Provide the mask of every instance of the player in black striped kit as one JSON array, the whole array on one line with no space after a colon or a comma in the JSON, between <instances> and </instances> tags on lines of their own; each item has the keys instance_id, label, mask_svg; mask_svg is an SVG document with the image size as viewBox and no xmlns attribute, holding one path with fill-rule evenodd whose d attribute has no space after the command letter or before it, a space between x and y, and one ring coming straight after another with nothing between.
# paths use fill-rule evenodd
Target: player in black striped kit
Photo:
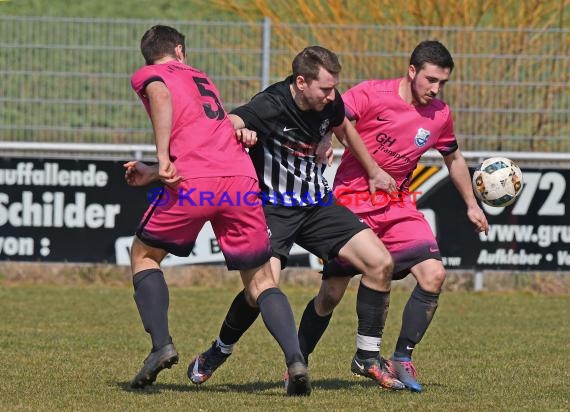
<instances>
[{"instance_id":1,"label":"player in black striped kit","mask_svg":"<svg viewBox=\"0 0 570 412\"><path fill-rule=\"evenodd\" d=\"M320 46L312 46L305 49L295 57L292 65L293 75L275 84L253 97L249 103L235 109L230 115L235 128L246 128L257 132L257 141L247 141L260 184L262 201L271 237L273 256L271 260L272 272L278 282L281 269L286 266L291 246L295 243L327 261L339 255L361 269L362 277L357 296L357 314L358 318L357 351L350 366L353 372L377 380L384 388L403 389L403 384L388 374L379 355L381 338L389 304L392 261L387 250L375 234L345 207L335 203L327 183L322 174L325 167L326 151L330 149L332 132L350 149L368 173L371 193L377 190L396 191L394 180L379 168L366 149L355 129L345 116L343 101L336 87L341 67L335 54ZM232 352L233 346L257 318L260 310L243 290L235 298L222 325L219 336L209 349L191 361L187 374L194 384L204 383ZM306 307L299 328L300 347L306 359L311 353L328 325L334 309L342 298L347 282L324 277L319 293Z\"/></svg>"}]
</instances>

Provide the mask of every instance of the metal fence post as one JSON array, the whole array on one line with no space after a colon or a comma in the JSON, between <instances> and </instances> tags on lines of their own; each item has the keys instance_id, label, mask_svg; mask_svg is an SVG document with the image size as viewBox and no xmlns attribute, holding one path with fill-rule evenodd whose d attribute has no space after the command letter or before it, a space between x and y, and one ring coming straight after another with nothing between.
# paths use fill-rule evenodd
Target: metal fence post
<instances>
[{"instance_id":1,"label":"metal fence post","mask_svg":"<svg viewBox=\"0 0 570 412\"><path fill-rule=\"evenodd\" d=\"M263 25L262 54L262 80L261 89L263 90L269 86L270 80L270 54L271 32L271 21L269 17L264 17Z\"/></svg>"},{"instance_id":2,"label":"metal fence post","mask_svg":"<svg viewBox=\"0 0 570 412\"><path fill-rule=\"evenodd\" d=\"M476 292L482 291L484 286L484 272L480 270L478 270L474 273L473 278L473 290Z\"/></svg>"}]
</instances>

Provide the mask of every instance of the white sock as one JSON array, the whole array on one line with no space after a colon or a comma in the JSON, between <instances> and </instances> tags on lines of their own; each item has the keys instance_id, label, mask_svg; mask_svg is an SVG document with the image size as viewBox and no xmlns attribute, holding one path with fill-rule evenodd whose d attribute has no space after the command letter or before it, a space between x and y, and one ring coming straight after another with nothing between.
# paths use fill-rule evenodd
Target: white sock
<instances>
[{"instance_id":1,"label":"white sock","mask_svg":"<svg viewBox=\"0 0 570 412\"><path fill-rule=\"evenodd\" d=\"M365 336L357 334L356 343L357 349L359 349L374 352L379 352L381 344L382 339L377 337Z\"/></svg>"},{"instance_id":2,"label":"white sock","mask_svg":"<svg viewBox=\"0 0 570 412\"><path fill-rule=\"evenodd\" d=\"M220 350L222 353L227 355L231 354L233 350L234 344L227 345L222 342L219 337L216 340L216 345Z\"/></svg>"}]
</instances>

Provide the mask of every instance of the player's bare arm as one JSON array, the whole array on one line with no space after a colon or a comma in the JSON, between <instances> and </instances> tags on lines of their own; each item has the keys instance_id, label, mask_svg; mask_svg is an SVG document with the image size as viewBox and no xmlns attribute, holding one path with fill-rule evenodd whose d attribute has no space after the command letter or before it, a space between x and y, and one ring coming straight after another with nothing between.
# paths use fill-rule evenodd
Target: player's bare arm
<instances>
[{"instance_id":1,"label":"player's bare arm","mask_svg":"<svg viewBox=\"0 0 570 412\"><path fill-rule=\"evenodd\" d=\"M318 145L315 153L316 159L317 164L326 164L330 167L332 164L334 156L332 145L332 134L333 133L329 132L322 138Z\"/></svg>"},{"instance_id":2,"label":"player's bare arm","mask_svg":"<svg viewBox=\"0 0 570 412\"><path fill-rule=\"evenodd\" d=\"M488 233L489 225L486 217L483 211L479 206L473 193L471 178L466 161L459 149L443 158L449 171L450 179L461 195L467 207L467 215L469 219L475 226L477 232L481 232Z\"/></svg>"},{"instance_id":3,"label":"player's bare arm","mask_svg":"<svg viewBox=\"0 0 570 412\"><path fill-rule=\"evenodd\" d=\"M139 161L130 161L122 165L125 169L125 179L128 185L133 186L145 186L158 181L161 180L158 171L158 164L148 165ZM163 183L170 185L174 185L183 179L179 175L171 179L162 179Z\"/></svg>"},{"instance_id":4,"label":"player's bare arm","mask_svg":"<svg viewBox=\"0 0 570 412\"><path fill-rule=\"evenodd\" d=\"M169 149L169 145L172 128L172 104L170 92L164 83L160 81L155 81L148 84L145 89L150 105L150 117L152 122L159 165L159 175L165 182L176 178L177 174L176 168L170 159Z\"/></svg>"},{"instance_id":5,"label":"player's bare arm","mask_svg":"<svg viewBox=\"0 0 570 412\"><path fill-rule=\"evenodd\" d=\"M254 146L257 142L257 132L246 128L244 122L242 118L238 116L233 114L229 114L228 116L235 130L237 140L243 143L244 146L248 148Z\"/></svg>"},{"instance_id":6,"label":"player's bare arm","mask_svg":"<svg viewBox=\"0 0 570 412\"><path fill-rule=\"evenodd\" d=\"M332 129L341 143L348 148L359 162L366 172L368 176L369 185L369 189L371 193L381 190L390 193L395 192L397 188L395 180L379 166L370 154L360 136L350 121L345 117L343 123L337 127Z\"/></svg>"},{"instance_id":7,"label":"player's bare arm","mask_svg":"<svg viewBox=\"0 0 570 412\"><path fill-rule=\"evenodd\" d=\"M122 165L125 169L125 179L127 183L131 186L145 186L149 184L153 183L159 180L158 169L158 164L148 165L138 161L130 161Z\"/></svg>"}]
</instances>

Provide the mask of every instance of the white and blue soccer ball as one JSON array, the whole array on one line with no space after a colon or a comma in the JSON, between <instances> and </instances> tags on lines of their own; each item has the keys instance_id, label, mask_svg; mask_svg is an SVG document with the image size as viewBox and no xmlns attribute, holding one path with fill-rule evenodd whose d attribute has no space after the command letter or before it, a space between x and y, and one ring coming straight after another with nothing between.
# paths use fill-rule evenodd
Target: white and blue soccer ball
<instances>
[{"instance_id":1,"label":"white and blue soccer ball","mask_svg":"<svg viewBox=\"0 0 570 412\"><path fill-rule=\"evenodd\" d=\"M473 189L476 196L480 201L490 206L497 207L503 207L511 205L521 193L523 185L523 176L519 167L510 159L503 157L492 157L483 161L475 170L473 174L472 181Z\"/></svg>"}]
</instances>

